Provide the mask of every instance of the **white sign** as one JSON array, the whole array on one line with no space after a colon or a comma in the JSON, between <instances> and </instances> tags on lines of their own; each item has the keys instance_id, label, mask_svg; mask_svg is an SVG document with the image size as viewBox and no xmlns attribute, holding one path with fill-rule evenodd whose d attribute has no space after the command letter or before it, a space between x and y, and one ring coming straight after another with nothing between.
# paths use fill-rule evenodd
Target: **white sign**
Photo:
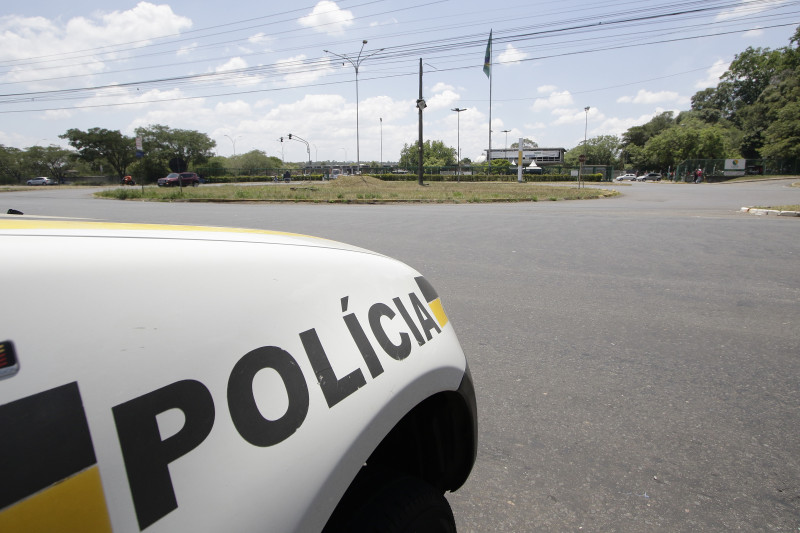
<instances>
[{"instance_id":1,"label":"white sign","mask_svg":"<svg viewBox=\"0 0 800 533\"><path fill-rule=\"evenodd\" d=\"M724 168L727 172L727 170L739 170L743 171L746 170L746 159L726 159Z\"/></svg>"}]
</instances>

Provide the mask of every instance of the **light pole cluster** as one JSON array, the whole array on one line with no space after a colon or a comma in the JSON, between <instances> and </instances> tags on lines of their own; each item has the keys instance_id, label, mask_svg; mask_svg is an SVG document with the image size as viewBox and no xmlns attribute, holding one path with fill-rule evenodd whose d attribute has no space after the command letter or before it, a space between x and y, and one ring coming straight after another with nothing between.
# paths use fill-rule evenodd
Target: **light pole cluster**
<instances>
[{"instance_id":1,"label":"light pole cluster","mask_svg":"<svg viewBox=\"0 0 800 533\"><path fill-rule=\"evenodd\" d=\"M363 39L362 46L357 56L354 57L335 53L325 49L324 52L340 58L348 62L353 66L355 71L357 119L356 121L357 129L357 171L360 172L360 147L359 124L359 104L358 81L358 74L360 65L363 61L384 50L383 48L373 52L370 54L362 57L363 50L368 41Z\"/></svg>"}]
</instances>

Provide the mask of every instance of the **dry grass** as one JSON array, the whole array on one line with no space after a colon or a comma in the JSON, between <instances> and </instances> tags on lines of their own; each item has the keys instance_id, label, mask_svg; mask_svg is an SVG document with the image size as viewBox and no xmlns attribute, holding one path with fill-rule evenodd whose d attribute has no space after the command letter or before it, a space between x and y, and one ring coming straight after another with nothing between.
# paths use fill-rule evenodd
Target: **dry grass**
<instances>
[{"instance_id":1,"label":"dry grass","mask_svg":"<svg viewBox=\"0 0 800 533\"><path fill-rule=\"evenodd\" d=\"M345 176L332 181L318 182L273 183L258 185L243 185L203 186L185 189L145 187L143 195L141 187L119 188L99 192L99 196L121 199L141 199L154 201L263 202L357 203L471 203L549 201L597 198L618 195L615 191L592 188L577 189L574 184L558 185L535 183L499 182L433 182L420 186L415 182L385 182L369 176Z\"/></svg>"}]
</instances>

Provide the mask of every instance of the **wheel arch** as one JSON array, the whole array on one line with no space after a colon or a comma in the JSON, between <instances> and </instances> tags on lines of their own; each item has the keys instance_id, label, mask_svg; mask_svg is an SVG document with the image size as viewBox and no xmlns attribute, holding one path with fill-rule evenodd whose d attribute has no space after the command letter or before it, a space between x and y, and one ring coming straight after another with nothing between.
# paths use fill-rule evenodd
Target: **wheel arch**
<instances>
[{"instance_id":1,"label":"wheel arch","mask_svg":"<svg viewBox=\"0 0 800 533\"><path fill-rule=\"evenodd\" d=\"M385 436L363 465L336 506L324 529L324 533L342 531L342 525L358 512L362 502L383 485L395 479L411 476L422 480L440 493L457 490L467 480L475 461L477 453L477 410L472 379L468 367L457 391L443 391L430 396L419 403L402 417Z\"/></svg>"}]
</instances>

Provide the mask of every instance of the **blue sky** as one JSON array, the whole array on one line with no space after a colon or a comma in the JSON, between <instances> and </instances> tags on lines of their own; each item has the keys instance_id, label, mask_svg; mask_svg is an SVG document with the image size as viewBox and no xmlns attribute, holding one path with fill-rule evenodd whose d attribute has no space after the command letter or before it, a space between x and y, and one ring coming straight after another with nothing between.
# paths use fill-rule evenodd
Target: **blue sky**
<instances>
[{"instance_id":1,"label":"blue sky","mask_svg":"<svg viewBox=\"0 0 800 533\"><path fill-rule=\"evenodd\" d=\"M108 127L132 136L134 128L151 124L202 131L215 140L220 156L258 149L292 162L308 159L305 144L276 140L290 132L308 141L312 160L396 161L404 144L417 140L419 60L423 60L424 136L461 149L462 156L477 159L489 145L489 80L481 68L490 29L494 36L491 88L492 147L501 148L524 136L543 146L572 148L588 136L619 134L663 111L689 109L691 95L715 84L734 56L749 47L786 47L800 22L800 0L562 0L556 1L378 0L274 2L145 2L77 0L72 2L32 0L4 6L0 19L0 144L21 148L37 145L66 145L58 136L70 128ZM324 50L356 59L364 41L358 87L357 108L354 66ZM356 132L356 109L359 117L358 144Z\"/></svg>"}]
</instances>

